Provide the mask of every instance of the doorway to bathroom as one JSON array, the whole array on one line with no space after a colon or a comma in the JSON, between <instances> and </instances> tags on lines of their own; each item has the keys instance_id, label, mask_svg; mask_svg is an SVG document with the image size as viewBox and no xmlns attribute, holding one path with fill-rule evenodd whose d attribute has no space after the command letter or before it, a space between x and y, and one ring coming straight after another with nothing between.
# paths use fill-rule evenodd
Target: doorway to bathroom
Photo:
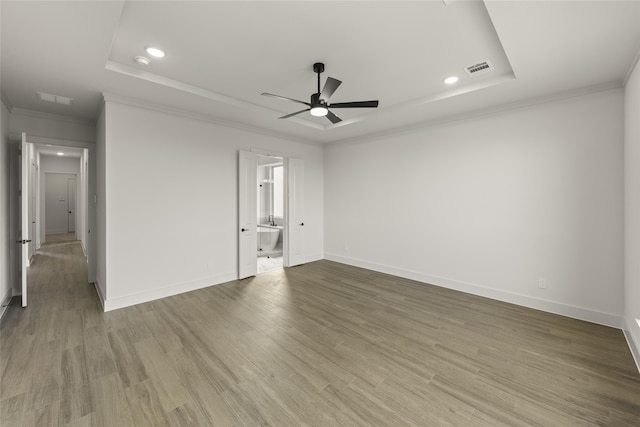
<instances>
[{"instance_id":1,"label":"doorway to bathroom","mask_svg":"<svg viewBox=\"0 0 640 427\"><path fill-rule=\"evenodd\" d=\"M284 166L282 157L258 155L257 160L257 211L257 274L283 268L284 218Z\"/></svg>"},{"instance_id":2,"label":"doorway to bathroom","mask_svg":"<svg viewBox=\"0 0 640 427\"><path fill-rule=\"evenodd\" d=\"M262 272L280 267L273 264L281 258L281 267L291 267L305 263L304 237L306 230L304 219L304 159L284 156L276 154L239 150L238 159L238 279L244 279L258 274L258 261L264 264ZM271 193L266 192L267 186L262 187L265 200L271 202L274 209L271 213L271 206L263 212L260 207L260 184L264 184L258 177L259 166L270 169L270 175L262 175L268 172L259 171L264 180L275 182L266 184L271 188ZM267 249L266 237L262 236L265 246L259 246L258 230L265 231L271 229L271 242L276 241L276 246L272 249ZM276 208L278 193L282 195L283 203L282 215L278 215ZM260 156L271 158L258 161ZM268 256L257 256L259 252ZM278 178L281 169L282 179ZM277 184L281 179L282 185ZM277 256L281 252L281 257ZM277 168L281 165L282 169Z\"/></svg>"}]
</instances>

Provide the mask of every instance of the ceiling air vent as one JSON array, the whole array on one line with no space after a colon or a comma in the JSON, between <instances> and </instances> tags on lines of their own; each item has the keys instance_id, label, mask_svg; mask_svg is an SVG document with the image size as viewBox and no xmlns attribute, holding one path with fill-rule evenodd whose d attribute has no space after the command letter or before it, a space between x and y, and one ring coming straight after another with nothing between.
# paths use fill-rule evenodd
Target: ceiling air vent
<instances>
[{"instance_id":1,"label":"ceiling air vent","mask_svg":"<svg viewBox=\"0 0 640 427\"><path fill-rule=\"evenodd\" d=\"M466 67L465 70L468 75L473 77L479 75L489 72L493 70L493 67L489 61L485 61Z\"/></svg>"},{"instance_id":2,"label":"ceiling air vent","mask_svg":"<svg viewBox=\"0 0 640 427\"><path fill-rule=\"evenodd\" d=\"M37 92L38 99L44 101L56 103L66 105L70 105L72 100L74 99L62 96L50 94L42 92Z\"/></svg>"}]
</instances>

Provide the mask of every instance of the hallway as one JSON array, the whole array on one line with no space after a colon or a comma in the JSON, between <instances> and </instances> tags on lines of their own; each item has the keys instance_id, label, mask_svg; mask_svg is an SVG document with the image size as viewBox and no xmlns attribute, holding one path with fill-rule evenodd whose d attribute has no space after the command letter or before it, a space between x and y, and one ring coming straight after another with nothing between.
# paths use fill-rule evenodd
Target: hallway
<instances>
[{"instance_id":1,"label":"hallway","mask_svg":"<svg viewBox=\"0 0 640 427\"><path fill-rule=\"evenodd\" d=\"M14 298L3 318L0 331L2 350L0 361L3 375L0 396L2 407L0 422L3 426L24 425L58 425L58 420L71 421L87 409L85 403L90 397L87 381L80 381L86 374L83 363L79 363L83 356L83 344L86 338L93 340L101 324L99 303L92 285L87 284L87 264L79 241L69 240L69 234L47 235L47 241L36 254L32 266L28 271L29 303L26 309L20 308L20 297Z\"/></svg>"}]
</instances>

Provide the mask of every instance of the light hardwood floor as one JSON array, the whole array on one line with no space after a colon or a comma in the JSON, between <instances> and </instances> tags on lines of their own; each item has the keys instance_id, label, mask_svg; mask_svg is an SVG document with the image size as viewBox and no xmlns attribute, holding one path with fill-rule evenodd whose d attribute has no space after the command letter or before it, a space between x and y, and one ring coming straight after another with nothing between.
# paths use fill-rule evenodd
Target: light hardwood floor
<instances>
[{"instance_id":1,"label":"light hardwood floor","mask_svg":"<svg viewBox=\"0 0 640 427\"><path fill-rule=\"evenodd\" d=\"M9 307L0 329L2 383L0 397L2 427L46 425L93 426L307 426L497 426L640 425L640 378L621 331L327 261L269 273L103 314L92 286L86 283L86 264L77 241L45 244L29 274L30 304L28 308Z\"/></svg>"}]
</instances>

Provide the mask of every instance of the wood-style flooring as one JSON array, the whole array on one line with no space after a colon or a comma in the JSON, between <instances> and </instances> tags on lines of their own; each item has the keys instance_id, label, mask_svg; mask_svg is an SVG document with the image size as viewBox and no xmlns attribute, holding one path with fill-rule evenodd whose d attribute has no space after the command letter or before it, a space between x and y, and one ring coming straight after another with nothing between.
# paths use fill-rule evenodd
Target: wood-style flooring
<instances>
[{"instance_id":1,"label":"wood-style flooring","mask_svg":"<svg viewBox=\"0 0 640 427\"><path fill-rule=\"evenodd\" d=\"M566 426L573 425L640 426L640 377L621 331L323 260L103 314L93 286L86 283L86 264L78 242L52 242L44 245L29 273L29 307L9 307L1 325L1 353L0 426L28 426L440 426Z\"/></svg>"}]
</instances>

